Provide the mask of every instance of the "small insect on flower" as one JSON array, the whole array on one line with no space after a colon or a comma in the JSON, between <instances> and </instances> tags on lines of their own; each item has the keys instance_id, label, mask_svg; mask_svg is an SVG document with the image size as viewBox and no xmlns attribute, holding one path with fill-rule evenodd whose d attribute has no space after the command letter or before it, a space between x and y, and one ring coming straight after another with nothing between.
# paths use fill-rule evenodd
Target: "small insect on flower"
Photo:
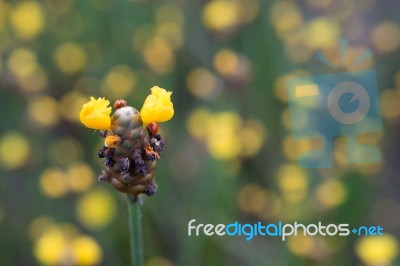
<instances>
[{"instance_id":1,"label":"small insect on flower","mask_svg":"<svg viewBox=\"0 0 400 266\"><path fill-rule=\"evenodd\" d=\"M114 109L116 109L116 110L123 107L127 106L127 102L124 100L116 100L114 104Z\"/></svg>"},{"instance_id":2,"label":"small insect on flower","mask_svg":"<svg viewBox=\"0 0 400 266\"><path fill-rule=\"evenodd\" d=\"M154 135L158 133L159 127L157 123L153 122L152 122L148 124L148 128L151 134Z\"/></svg>"},{"instance_id":3,"label":"small insect on flower","mask_svg":"<svg viewBox=\"0 0 400 266\"><path fill-rule=\"evenodd\" d=\"M121 142L121 138L117 135L109 135L111 136L107 136L105 140L105 146L110 148L114 148L117 147L120 143Z\"/></svg>"}]
</instances>

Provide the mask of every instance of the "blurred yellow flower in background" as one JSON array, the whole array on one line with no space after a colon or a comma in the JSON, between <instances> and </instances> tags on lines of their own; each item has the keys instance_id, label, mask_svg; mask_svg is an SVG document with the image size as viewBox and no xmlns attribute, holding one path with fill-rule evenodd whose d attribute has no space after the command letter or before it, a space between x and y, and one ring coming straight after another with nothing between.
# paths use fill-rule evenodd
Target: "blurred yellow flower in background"
<instances>
[{"instance_id":1,"label":"blurred yellow flower in background","mask_svg":"<svg viewBox=\"0 0 400 266\"><path fill-rule=\"evenodd\" d=\"M289 34L289 35L293 35L293 31L301 26L303 22L303 16L298 5L297 5L295 1L289 1L285 0L283 1L276 1L270 10L270 16L271 22L277 31L280 36L285 37Z\"/></svg>"},{"instance_id":2,"label":"blurred yellow flower in background","mask_svg":"<svg viewBox=\"0 0 400 266\"><path fill-rule=\"evenodd\" d=\"M255 119L246 120L243 125L242 129L241 129L239 134L241 139L242 145L241 155L245 157L251 157L257 154L264 144L266 140L267 136L267 131L262 123Z\"/></svg>"},{"instance_id":3,"label":"blurred yellow flower in background","mask_svg":"<svg viewBox=\"0 0 400 266\"><path fill-rule=\"evenodd\" d=\"M25 1L17 3L15 7L13 7L10 13L10 19L11 25L14 29L17 37L18 38L26 40L35 38L39 34L41 33L45 24L45 18L42 9L41 5L36 1Z\"/></svg>"},{"instance_id":4,"label":"blurred yellow flower in background","mask_svg":"<svg viewBox=\"0 0 400 266\"><path fill-rule=\"evenodd\" d=\"M386 233L382 236L369 236L359 239L356 245L355 249L358 256L366 265L381 266L386 265L390 265L392 261L396 258L398 254L399 248L398 242L395 237Z\"/></svg>"},{"instance_id":5,"label":"blurred yellow flower in background","mask_svg":"<svg viewBox=\"0 0 400 266\"><path fill-rule=\"evenodd\" d=\"M84 192L92 186L94 182L94 174L92 169L88 165L84 163L79 162L77 163L73 163L66 168L68 169L64 170L56 167L46 168L41 174L39 178L39 186L43 194L49 197L54 198L59 198L64 196L68 193L75 192L75 193Z\"/></svg>"},{"instance_id":6,"label":"blurred yellow flower in background","mask_svg":"<svg viewBox=\"0 0 400 266\"><path fill-rule=\"evenodd\" d=\"M28 108L28 113L32 120L38 124L46 127L53 126L59 121L58 102L53 98L49 96L45 95L40 95L42 96L37 96L33 98L29 101Z\"/></svg>"},{"instance_id":7,"label":"blurred yellow flower in background","mask_svg":"<svg viewBox=\"0 0 400 266\"><path fill-rule=\"evenodd\" d=\"M28 158L31 151L31 146L27 138L19 132L15 132L11 131L3 134L0 139L0 165L6 169L13 170L21 167L28 162Z\"/></svg>"},{"instance_id":8,"label":"blurred yellow flower in background","mask_svg":"<svg viewBox=\"0 0 400 266\"><path fill-rule=\"evenodd\" d=\"M323 206L327 208L331 208L336 207L342 204L343 204L347 197L347 191L345 186L339 180L333 179L329 179L324 181L317 187L317 188L315 192L316 198L319 203Z\"/></svg>"},{"instance_id":9,"label":"blurred yellow flower in background","mask_svg":"<svg viewBox=\"0 0 400 266\"><path fill-rule=\"evenodd\" d=\"M206 144L209 151L212 156L218 159L226 160L230 160L236 158L240 154L242 147L242 143L238 137L239 132L242 125L242 120L236 113L230 112L221 112L221 113L212 115L208 120L206 126L207 130L206 139ZM205 125L198 125L199 127L203 127Z\"/></svg>"},{"instance_id":10,"label":"blurred yellow flower in background","mask_svg":"<svg viewBox=\"0 0 400 266\"><path fill-rule=\"evenodd\" d=\"M52 227L45 231L41 237L36 241L34 249L34 253L37 259L44 264L49 265L56 265L60 263L66 255L65 252L67 249L67 241L65 237L60 229L56 227Z\"/></svg>"},{"instance_id":11,"label":"blurred yellow flower in background","mask_svg":"<svg viewBox=\"0 0 400 266\"><path fill-rule=\"evenodd\" d=\"M146 99L140 111L140 113L142 120L145 125L149 124L151 122L165 122L169 120L173 117L174 113L173 104L171 101L171 96L172 92L168 91L157 86L153 86L151 89L151 93Z\"/></svg>"},{"instance_id":12,"label":"blurred yellow flower in background","mask_svg":"<svg viewBox=\"0 0 400 266\"><path fill-rule=\"evenodd\" d=\"M78 44L72 42L68 42L62 44L57 47L54 53L54 57L55 63L59 70L65 74L75 74L81 71L86 67L87 61L87 55L84 49Z\"/></svg>"},{"instance_id":13,"label":"blurred yellow flower in background","mask_svg":"<svg viewBox=\"0 0 400 266\"><path fill-rule=\"evenodd\" d=\"M40 176L39 182L39 186L41 190L46 196L54 198L58 198L64 196L68 191L67 177L65 173L61 170L56 168L47 168Z\"/></svg>"},{"instance_id":14,"label":"blurred yellow flower in background","mask_svg":"<svg viewBox=\"0 0 400 266\"><path fill-rule=\"evenodd\" d=\"M216 75L206 68L200 67L191 71L188 76L186 81L187 87L191 93L195 96L199 98L206 99L211 99L215 97L220 92L219 87L219 80Z\"/></svg>"},{"instance_id":15,"label":"blurred yellow flower in background","mask_svg":"<svg viewBox=\"0 0 400 266\"><path fill-rule=\"evenodd\" d=\"M206 127L202 126L206 124L208 120L211 116L212 115L210 111L204 108L197 108L192 110L192 111L189 115L186 124L187 130L189 131L190 135L199 140L201 140L205 139L207 135L207 131Z\"/></svg>"},{"instance_id":16,"label":"blurred yellow flower in background","mask_svg":"<svg viewBox=\"0 0 400 266\"><path fill-rule=\"evenodd\" d=\"M219 72L222 76L227 77L234 75L237 70L240 66L240 59L238 55L233 51L229 49L222 49L215 54L213 61L214 68Z\"/></svg>"},{"instance_id":17,"label":"blurred yellow flower in background","mask_svg":"<svg viewBox=\"0 0 400 266\"><path fill-rule=\"evenodd\" d=\"M209 1L205 6L202 13L202 17L204 25L211 30L220 31L226 30L235 26L240 22L239 11L240 6L238 5L238 1L226 0L216 0L212 1Z\"/></svg>"},{"instance_id":18,"label":"blurred yellow flower in background","mask_svg":"<svg viewBox=\"0 0 400 266\"><path fill-rule=\"evenodd\" d=\"M392 52L399 48L400 44L400 27L397 22L393 21L383 21L374 27L371 32L370 37L371 42L376 51L383 54Z\"/></svg>"},{"instance_id":19,"label":"blurred yellow flower in background","mask_svg":"<svg viewBox=\"0 0 400 266\"><path fill-rule=\"evenodd\" d=\"M178 49L182 46L184 37L182 28L180 24L173 22L165 22L159 25L158 24L156 31L156 35L161 37L161 38L165 39L174 50Z\"/></svg>"},{"instance_id":20,"label":"blurred yellow flower in background","mask_svg":"<svg viewBox=\"0 0 400 266\"><path fill-rule=\"evenodd\" d=\"M102 257L102 252L101 248L97 242L92 238L88 236L87 236L82 235L77 237L72 241L71 246L74 260L76 261L78 265L96 265L101 261Z\"/></svg>"},{"instance_id":21,"label":"blurred yellow flower in background","mask_svg":"<svg viewBox=\"0 0 400 266\"><path fill-rule=\"evenodd\" d=\"M189 115L186 126L190 134L197 139L204 141L210 154L216 159L225 160L232 160L241 157L251 157L257 154L263 146L267 138L267 131L265 127L260 121L253 119L244 120L235 112L224 111L224 112L212 113L206 109L201 108L197 108Z\"/></svg>"},{"instance_id":22,"label":"blurred yellow flower in background","mask_svg":"<svg viewBox=\"0 0 400 266\"><path fill-rule=\"evenodd\" d=\"M87 127L92 129L105 130L110 129L111 125L111 120L110 116L111 112L111 107L109 107L110 102L104 98L105 97L96 99L94 97L90 97L90 101L88 103L84 104L80 113L80 119L81 123Z\"/></svg>"},{"instance_id":23,"label":"blurred yellow flower in background","mask_svg":"<svg viewBox=\"0 0 400 266\"><path fill-rule=\"evenodd\" d=\"M297 164L283 164L279 169L277 173L277 182L279 187L282 192L283 196L287 201L292 203L296 203L304 199L307 195L309 183L308 176L305 170L300 168Z\"/></svg>"},{"instance_id":24,"label":"blurred yellow flower in background","mask_svg":"<svg viewBox=\"0 0 400 266\"><path fill-rule=\"evenodd\" d=\"M220 32L228 32L242 25L250 22L254 20L258 13L260 8L260 3L256 0L216 0L212 1L208 1L203 8L202 13L202 21L205 27L213 31Z\"/></svg>"},{"instance_id":25,"label":"blurred yellow flower in background","mask_svg":"<svg viewBox=\"0 0 400 266\"><path fill-rule=\"evenodd\" d=\"M339 23L336 19L327 17L319 17L309 22L306 29L306 35L307 45L312 48L321 49L329 47L336 44L340 37L341 33L341 29Z\"/></svg>"},{"instance_id":26,"label":"blurred yellow flower in background","mask_svg":"<svg viewBox=\"0 0 400 266\"><path fill-rule=\"evenodd\" d=\"M95 180L95 176L93 170L87 164L79 162L80 163L75 163L70 166L67 172L68 180L67 178L68 185L70 190L76 192L81 192L85 191L92 186Z\"/></svg>"},{"instance_id":27,"label":"blurred yellow flower in background","mask_svg":"<svg viewBox=\"0 0 400 266\"><path fill-rule=\"evenodd\" d=\"M10 54L7 63L9 69L16 79L20 87L24 90L28 92L36 92L42 90L46 87L48 82L47 77L46 71L38 62L36 53L28 49L24 48L15 48Z\"/></svg>"},{"instance_id":28,"label":"blurred yellow flower in background","mask_svg":"<svg viewBox=\"0 0 400 266\"><path fill-rule=\"evenodd\" d=\"M380 94L381 110L383 118L388 119L386 120L390 122L393 121L397 121L400 117L400 107L399 103L400 99L400 91L394 90L385 90Z\"/></svg>"},{"instance_id":29,"label":"blurred yellow flower in background","mask_svg":"<svg viewBox=\"0 0 400 266\"><path fill-rule=\"evenodd\" d=\"M172 48L167 40L159 36L155 36L145 42L143 47L142 52L143 59L146 64L154 73L159 74L165 74L171 71L175 65L175 59Z\"/></svg>"},{"instance_id":30,"label":"blurred yellow flower in background","mask_svg":"<svg viewBox=\"0 0 400 266\"><path fill-rule=\"evenodd\" d=\"M103 189L97 189L84 194L78 201L76 207L76 214L80 222L85 226L90 229L99 229L103 228L112 222L115 216L116 212L116 204L114 199L110 193Z\"/></svg>"},{"instance_id":31,"label":"blurred yellow flower in background","mask_svg":"<svg viewBox=\"0 0 400 266\"><path fill-rule=\"evenodd\" d=\"M74 226L69 224L55 224L51 219L40 217L31 222L30 230L35 233L31 234L32 238L33 236L34 246L33 252L36 258L41 264L48 265L98 265L101 261L103 256L101 247L99 245L91 236L80 234L79 230Z\"/></svg>"},{"instance_id":32,"label":"blurred yellow flower in background","mask_svg":"<svg viewBox=\"0 0 400 266\"><path fill-rule=\"evenodd\" d=\"M9 56L8 62L8 66L11 71L16 77L21 78L25 78L33 74L36 68L38 67L37 58L36 54L32 51L28 49L22 48L18 48L13 50Z\"/></svg>"},{"instance_id":33,"label":"blurred yellow flower in background","mask_svg":"<svg viewBox=\"0 0 400 266\"><path fill-rule=\"evenodd\" d=\"M117 65L112 68L107 74L102 83L101 87L102 91L106 96L111 97L115 99L123 98L130 94L135 87L137 81L137 77L135 73L129 66L125 65Z\"/></svg>"}]
</instances>

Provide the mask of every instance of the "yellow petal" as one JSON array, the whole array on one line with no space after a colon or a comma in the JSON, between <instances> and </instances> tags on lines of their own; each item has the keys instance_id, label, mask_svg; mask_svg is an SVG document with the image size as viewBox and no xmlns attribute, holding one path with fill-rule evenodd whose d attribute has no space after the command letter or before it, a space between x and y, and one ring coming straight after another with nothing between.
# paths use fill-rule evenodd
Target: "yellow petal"
<instances>
[{"instance_id":1,"label":"yellow petal","mask_svg":"<svg viewBox=\"0 0 400 266\"><path fill-rule=\"evenodd\" d=\"M140 112L141 117L143 122L143 124L147 125L151 122L165 122L169 120L173 117L174 113L173 104L171 101L171 96L172 92L167 91L157 86L151 87L151 94L146 99Z\"/></svg>"},{"instance_id":2,"label":"yellow petal","mask_svg":"<svg viewBox=\"0 0 400 266\"><path fill-rule=\"evenodd\" d=\"M111 114L111 107L109 107L110 102L104 98L100 98L96 99L90 96L90 100L88 103L84 104L80 113L80 119L81 123L87 127L92 129L105 130L110 129L111 123L110 112Z\"/></svg>"}]
</instances>

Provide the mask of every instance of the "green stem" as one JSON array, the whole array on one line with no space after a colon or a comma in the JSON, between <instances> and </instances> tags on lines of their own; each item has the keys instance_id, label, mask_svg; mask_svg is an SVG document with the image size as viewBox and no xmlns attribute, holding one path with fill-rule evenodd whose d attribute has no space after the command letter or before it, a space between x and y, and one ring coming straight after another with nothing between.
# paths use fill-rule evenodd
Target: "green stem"
<instances>
[{"instance_id":1,"label":"green stem","mask_svg":"<svg viewBox=\"0 0 400 266\"><path fill-rule=\"evenodd\" d=\"M133 203L128 196L128 212L129 216L130 238L130 246L131 254L132 266L144 266L144 252L143 245L142 228L142 224L141 219L142 221L141 205L138 198L138 202Z\"/></svg>"}]
</instances>

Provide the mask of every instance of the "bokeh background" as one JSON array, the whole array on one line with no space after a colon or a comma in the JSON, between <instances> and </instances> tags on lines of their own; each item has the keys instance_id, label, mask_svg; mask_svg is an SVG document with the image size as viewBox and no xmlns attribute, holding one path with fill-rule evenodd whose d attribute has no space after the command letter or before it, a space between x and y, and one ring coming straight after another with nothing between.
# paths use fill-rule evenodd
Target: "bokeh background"
<instances>
[{"instance_id":1,"label":"bokeh background","mask_svg":"<svg viewBox=\"0 0 400 266\"><path fill-rule=\"evenodd\" d=\"M370 0L181 0L177 1L137 0L79 0L11 1L0 0L0 172L0 265L128 265L130 260L126 203L125 198L106 183L96 182L103 165L96 155L103 142L98 134L80 125L78 115L83 104L92 96L104 96L113 101L122 97L139 109L152 86L158 85L172 91L176 114L173 120L160 126L167 145L158 166L157 179L159 190L155 196L146 200L143 208L146 266L202 265L399 265L400 201L399 191L400 125L400 2L395 0L378 1ZM373 68L377 71L384 131L361 136L362 141L381 147L384 161L377 165L348 165L346 159L346 139L338 138L335 142L335 165L332 169L310 170L299 168L296 161L300 153L312 147L313 142L299 142L291 137L285 83L287 78L336 72L314 59L315 51L323 51L332 62L340 62L338 41L345 37L350 43L341 72ZM385 237L291 237L284 242L277 238L258 237L247 243L243 238L187 236L187 222L192 219L200 223L262 222L347 223L354 225L379 225L384 227ZM356 68L350 65L369 47L374 55Z\"/></svg>"}]
</instances>

